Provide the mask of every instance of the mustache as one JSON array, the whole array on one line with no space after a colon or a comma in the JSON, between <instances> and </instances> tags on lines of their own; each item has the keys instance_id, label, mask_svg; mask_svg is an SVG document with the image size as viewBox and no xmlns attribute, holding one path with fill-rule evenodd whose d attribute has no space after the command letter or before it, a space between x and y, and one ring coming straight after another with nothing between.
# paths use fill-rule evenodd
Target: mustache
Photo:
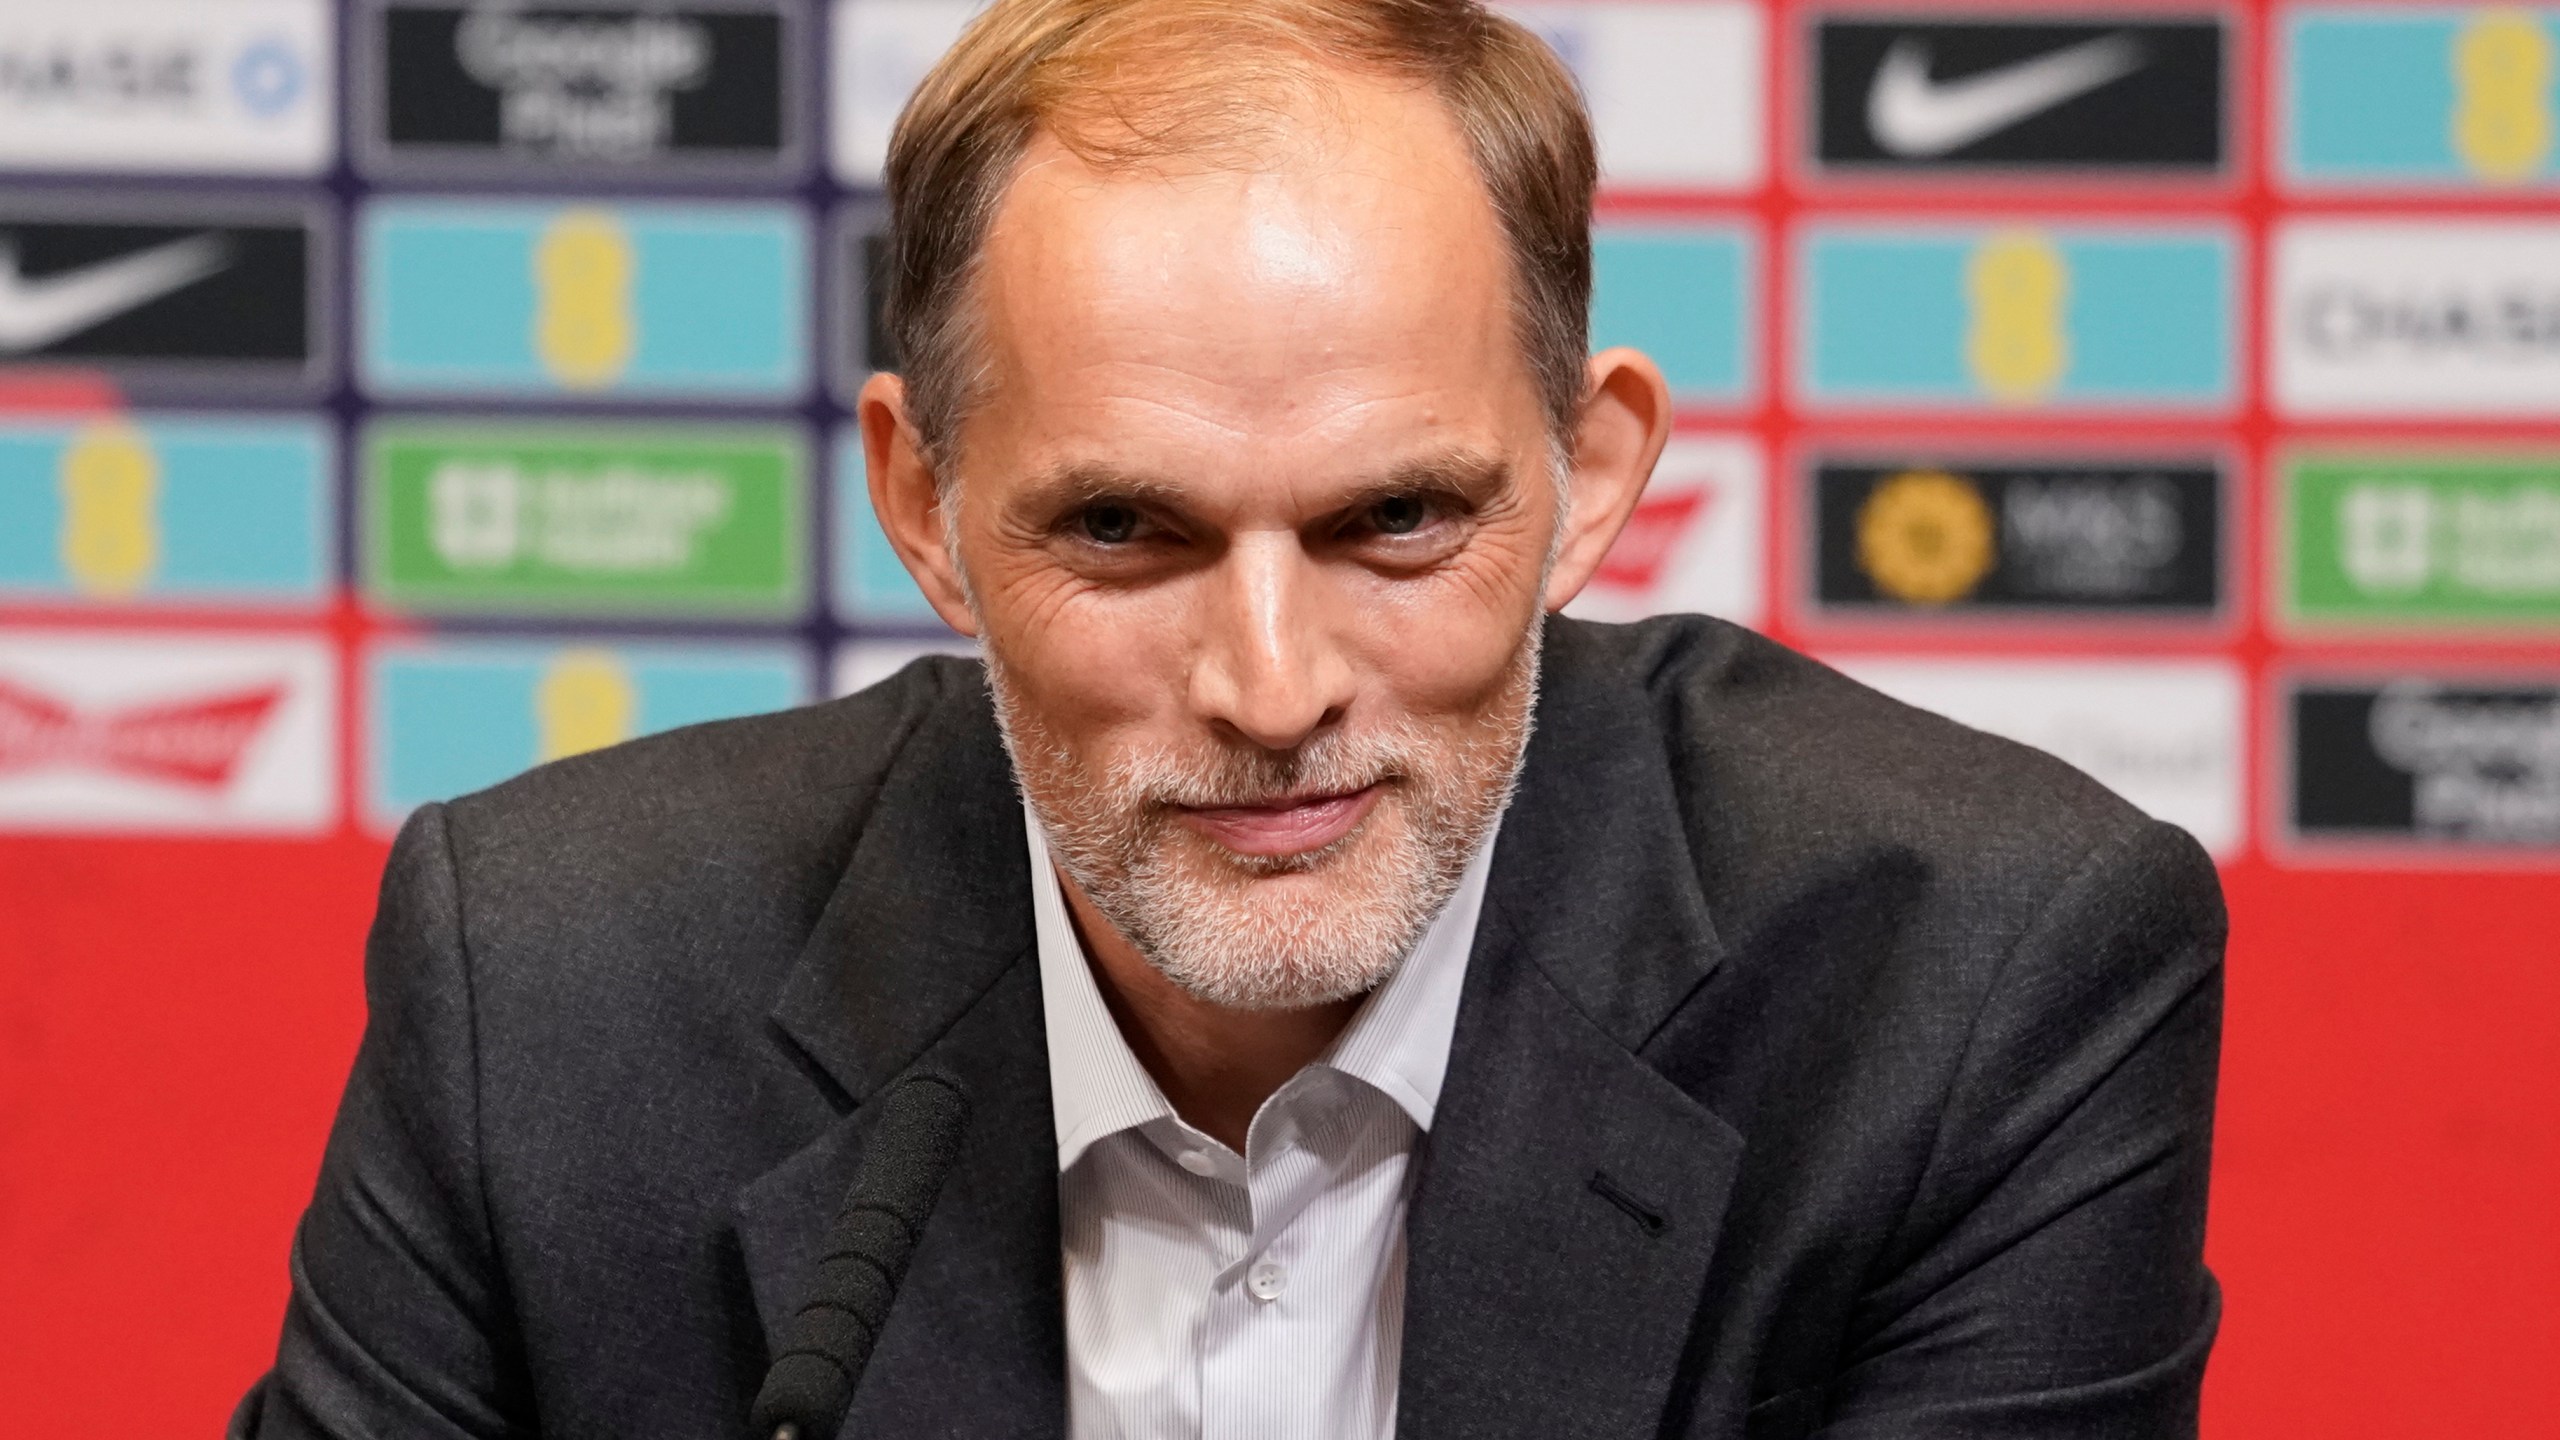
<instances>
[{"instance_id":1,"label":"mustache","mask_svg":"<svg viewBox=\"0 0 2560 1440\"><path fill-rule=\"evenodd\" d=\"M1362 734L1330 734L1314 737L1286 753L1229 746L1207 751L1149 750L1122 758L1113 768L1111 789L1135 797L1144 809L1264 808L1344 795L1410 778L1418 770L1416 739L1396 732Z\"/></svg>"}]
</instances>

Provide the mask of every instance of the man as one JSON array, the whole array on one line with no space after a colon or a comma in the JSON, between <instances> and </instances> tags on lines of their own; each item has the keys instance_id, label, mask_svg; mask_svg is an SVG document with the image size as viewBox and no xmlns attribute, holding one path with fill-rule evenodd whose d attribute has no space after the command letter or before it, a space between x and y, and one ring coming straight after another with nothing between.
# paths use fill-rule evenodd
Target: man
<instances>
[{"instance_id":1,"label":"man","mask_svg":"<svg viewBox=\"0 0 2560 1440\"><path fill-rule=\"evenodd\" d=\"M875 510L925 593L986 660L926 662L838 704L685 731L560 764L413 818L394 852L368 960L372 1021L296 1252L282 1352L235 1424L251 1436L699 1436L735 1433L860 1158L884 1086L920 1064L964 1077L978 1112L855 1398L847 1436L2145 1436L2189 1433L2218 1303L2200 1256L2220 991L2218 891L2197 847L2052 760L1904 709L1743 631L1690 617L1619 629L1551 620L1601 562L1666 440L1666 387L1639 353L1584 354L1593 148L1569 79L1536 41L1463 0L1009 0L982 18L911 102L892 151L892 326L906 360L859 404Z\"/></svg>"}]
</instances>

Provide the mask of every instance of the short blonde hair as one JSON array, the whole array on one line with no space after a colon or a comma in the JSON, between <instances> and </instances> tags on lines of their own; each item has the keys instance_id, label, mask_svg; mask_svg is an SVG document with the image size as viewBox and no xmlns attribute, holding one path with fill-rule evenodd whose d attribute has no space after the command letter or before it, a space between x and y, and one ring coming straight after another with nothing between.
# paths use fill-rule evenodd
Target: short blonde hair
<instances>
[{"instance_id":1,"label":"short blonde hair","mask_svg":"<svg viewBox=\"0 0 2560 1440\"><path fill-rule=\"evenodd\" d=\"M1512 261L1512 307L1524 356L1559 444L1567 444L1583 399L1591 277L1590 211L1598 167L1588 119L1572 76L1543 41L1473 0L995 0L930 72L908 104L892 135L886 174L891 213L884 318L906 382L909 413L930 456L943 463L978 391L981 367L970 281L1014 165L1037 132L1051 133L1088 163L1111 168L1172 158L1216 158L1245 145L1280 111L1274 97L1320 88L1325 70L1379 75L1429 85L1448 107L1493 205Z\"/></svg>"}]
</instances>

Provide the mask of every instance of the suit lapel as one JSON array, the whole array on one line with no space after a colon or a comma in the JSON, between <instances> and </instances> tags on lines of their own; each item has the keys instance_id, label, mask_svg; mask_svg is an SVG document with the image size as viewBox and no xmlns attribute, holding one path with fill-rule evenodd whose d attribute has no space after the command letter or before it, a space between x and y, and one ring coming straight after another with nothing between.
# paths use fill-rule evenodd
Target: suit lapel
<instances>
[{"instance_id":1,"label":"suit lapel","mask_svg":"<svg viewBox=\"0 0 2560 1440\"><path fill-rule=\"evenodd\" d=\"M795 1064L785 1086L815 1087L833 1115L810 1140L740 1191L733 1216L757 1312L769 1339L807 1297L827 1230L860 1164L873 1094L916 1062L928 1058L963 1077L976 1100L971 1129L856 1395L846 1434L1061 1436L1065 1405L1054 1136L1020 808L976 667L935 666L942 689L883 783L850 862L773 1010L772 1027Z\"/></svg>"},{"instance_id":2,"label":"suit lapel","mask_svg":"<svg viewBox=\"0 0 2560 1440\"><path fill-rule=\"evenodd\" d=\"M1407 1307L1398 1433L1405 1438L1654 1434L1676 1374L1742 1151L1740 1135L1641 1060L1640 1049L1713 969L1721 956L1674 800L1675 783L1648 697L1594 657L1571 624L1550 626L1546 680L1529 760L1501 834L1442 1094L1409 1217Z\"/></svg>"}]
</instances>

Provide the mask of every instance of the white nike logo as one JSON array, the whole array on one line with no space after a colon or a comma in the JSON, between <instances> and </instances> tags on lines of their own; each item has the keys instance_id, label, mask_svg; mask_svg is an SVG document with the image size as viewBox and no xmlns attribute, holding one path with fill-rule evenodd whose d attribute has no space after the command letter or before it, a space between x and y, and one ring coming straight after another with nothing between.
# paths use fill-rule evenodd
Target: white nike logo
<instances>
[{"instance_id":1,"label":"white nike logo","mask_svg":"<svg viewBox=\"0 0 2560 1440\"><path fill-rule=\"evenodd\" d=\"M0 354L24 354L95 326L219 271L230 262L230 246L221 234L208 232L32 280L21 275L15 239L0 236Z\"/></svg>"},{"instance_id":2,"label":"white nike logo","mask_svg":"<svg viewBox=\"0 0 2560 1440\"><path fill-rule=\"evenodd\" d=\"M2140 42L2130 34L2101 37L2058 51L1946 83L1932 81L1927 44L1909 39L1896 40L1876 72L1868 98L1867 117L1870 130L1880 147L1898 156L1924 158L1942 155L2009 127L2037 113L2094 90L2139 69L2146 59Z\"/></svg>"}]
</instances>

